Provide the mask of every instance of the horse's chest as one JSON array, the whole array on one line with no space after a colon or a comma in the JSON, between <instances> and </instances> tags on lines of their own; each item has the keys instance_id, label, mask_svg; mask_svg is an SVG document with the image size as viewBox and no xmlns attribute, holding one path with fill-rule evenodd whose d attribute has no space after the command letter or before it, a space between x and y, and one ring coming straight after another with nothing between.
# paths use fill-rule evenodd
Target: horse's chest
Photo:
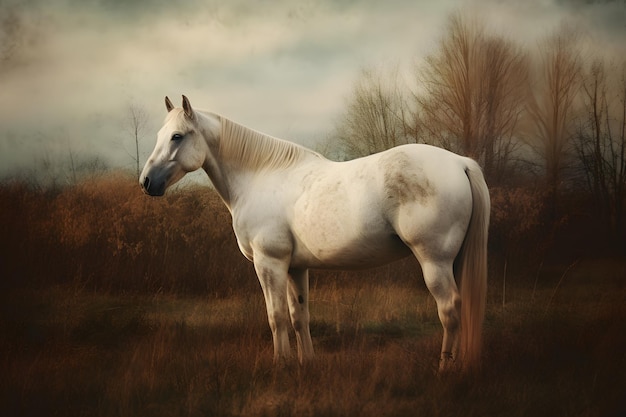
<instances>
[{"instance_id":1,"label":"horse's chest","mask_svg":"<svg viewBox=\"0 0 626 417\"><path fill-rule=\"evenodd\" d=\"M240 250L245 257L252 261L260 250L266 256L277 258L282 258L287 256L291 251L292 244L289 236L290 236L283 213L275 207L267 208L258 203L256 205L244 210L233 213L233 228Z\"/></svg>"}]
</instances>

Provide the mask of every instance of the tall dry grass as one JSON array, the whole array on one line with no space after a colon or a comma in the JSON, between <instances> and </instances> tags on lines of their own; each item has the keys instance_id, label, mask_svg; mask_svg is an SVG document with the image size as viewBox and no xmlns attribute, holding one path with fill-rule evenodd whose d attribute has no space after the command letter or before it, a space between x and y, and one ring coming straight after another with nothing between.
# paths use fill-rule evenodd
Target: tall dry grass
<instances>
[{"instance_id":1,"label":"tall dry grass","mask_svg":"<svg viewBox=\"0 0 626 417\"><path fill-rule=\"evenodd\" d=\"M223 298L195 298L167 295L110 295L64 288L41 290L18 290L3 295L0 325L3 377L0 381L0 410L4 415L163 416L343 416L418 415L441 416L552 416L556 415L607 416L626 411L623 393L626 383L626 358L622 350L626 336L621 330L626 308L623 302L626 290L622 279L626 263L580 264L556 291L554 283L513 287L511 301L503 307L492 299L486 319L484 364L480 373L442 376L436 373L441 331L434 304L424 288L368 284L356 289L348 286L319 286L312 291L312 332L317 355L314 361L301 367L295 361L276 368L272 362L271 336L264 315L264 304L260 291ZM598 269L610 276L590 284Z\"/></svg>"},{"instance_id":2,"label":"tall dry grass","mask_svg":"<svg viewBox=\"0 0 626 417\"><path fill-rule=\"evenodd\" d=\"M618 415L626 410L622 394L626 386L626 357L623 352L626 286L624 257L613 261L547 262L541 253L557 241L553 228L547 230L543 210L525 211L541 200L541 194L526 190L499 190L493 193L492 253L482 370L478 374L440 376L435 373L442 334L434 302L424 287L416 261L409 259L370 271L344 272L311 272L312 334L318 357L304 367L293 363L277 368L273 365L271 340L262 295L253 270L237 249L228 213L215 194L203 188L174 191L159 199L144 197L133 177L117 174L88 179L76 186L53 190L34 189L23 183L0 183L0 411L1 415L127 416L278 415L343 416L417 415L590 416ZM502 268L505 259L510 263L505 275Z\"/></svg>"},{"instance_id":3,"label":"tall dry grass","mask_svg":"<svg viewBox=\"0 0 626 417\"><path fill-rule=\"evenodd\" d=\"M154 199L143 195L135 179L122 173L87 179L78 185L51 192L43 192L18 183L0 185L0 215L2 219L2 237L0 241L6 262L2 263L3 284L11 286L35 283L72 283L90 288L107 291L203 293L226 293L239 286L250 289L254 284L252 269L239 253L232 231L229 214L215 193L206 188L198 187L180 192L171 192L165 198Z\"/></svg>"}]
</instances>

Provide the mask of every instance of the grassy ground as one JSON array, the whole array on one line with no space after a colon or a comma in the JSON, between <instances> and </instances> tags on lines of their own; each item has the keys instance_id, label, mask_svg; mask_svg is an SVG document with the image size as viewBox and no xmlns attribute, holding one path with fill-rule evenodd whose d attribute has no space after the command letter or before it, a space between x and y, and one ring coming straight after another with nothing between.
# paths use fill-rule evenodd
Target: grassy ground
<instances>
[{"instance_id":1,"label":"grassy ground","mask_svg":"<svg viewBox=\"0 0 626 417\"><path fill-rule=\"evenodd\" d=\"M221 298L196 298L168 295L122 295L82 289L71 285L10 290L2 294L0 306L0 414L19 416L239 416L404 416L617 416L626 414L626 331L626 261L581 261L563 274L567 265L544 269L536 277L508 278L504 305L500 280L492 277L485 329L484 367L478 374L438 376L435 371L441 334L434 303L421 284L373 284L366 280L342 286L338 280L312 280L312 331L317 358L305 366L290 364L277 368L272 365L272 346L260 289Z\"/></svg>"}]
</instances>

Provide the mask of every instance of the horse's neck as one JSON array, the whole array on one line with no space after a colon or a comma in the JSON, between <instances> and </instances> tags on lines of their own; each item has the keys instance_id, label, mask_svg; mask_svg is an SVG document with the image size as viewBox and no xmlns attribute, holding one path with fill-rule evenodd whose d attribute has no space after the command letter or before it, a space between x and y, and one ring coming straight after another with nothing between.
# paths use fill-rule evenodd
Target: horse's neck
<instances>
[{"instance_id":1,"label":"horse's neck","mask_svg":"<svg viewBox=\"0 0 626 417\"><path fill-rule=\"evenodd\" d=\"M207 159L202 167L210 179L213 186L221 198L230 211L232 202L233 194L229 185L228 180L228 176L223 169L213 162Z\"/></svg>"},{"instance_id":2,"label":"horse's neck","mask_svg":"<svg viewBox=\"0 0 626 417\"><path fill-rule=\"evenodd\" d=\"M233 204L237 201L245 183L245 177L250 174L232 155L233 152L228 152L225 158L224 151L223 142L230 140L228 130L235 124L227 119L217 114L204 111L196 111L200 116L199 118L203 132L209 151L203 166L203 168L209 177L215 189L231 212ZM224 130L224 123L227 123L229 128Z\"/></svg>"},{"instance_id":3,"label":"horse's neck","mask_svg":"<svg viewBox=\"0 0 626 417\"><path fill-rule=\"evenodd\" d=\"M216 191L229 209L231 208L232 192L229 183L229 174L226 168L219 159L219 141L210 139L219 137L221 130L221 117L216 114L200 110L196 110L196 114L198 118L199 126L206 141L209 150L202 167L208 176Z\"/></svg>"},{"instance_id":4,"label":"horse's neck","mask_svg":"<svg viewBox=\"0 0 626 417\"><path fill-rule=\"evenodd\" d=\"M215 115L221 121L220 138L211 150L210 159L204 168L224 201L229 208L244 194L251 182L249 178L277 171L286 171L308 158L319 158L320 156L314 152L293 143L271 137L238 124L220 116Z\"/></svg>"}]
</instances>

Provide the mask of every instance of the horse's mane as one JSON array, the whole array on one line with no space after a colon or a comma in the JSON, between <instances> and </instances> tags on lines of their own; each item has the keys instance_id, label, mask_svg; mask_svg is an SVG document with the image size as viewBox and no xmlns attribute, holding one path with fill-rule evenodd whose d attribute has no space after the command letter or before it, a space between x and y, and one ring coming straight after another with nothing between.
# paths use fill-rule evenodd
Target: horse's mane
<instances>
[{"instance_id":1,"label":"horse's mane","mask_svg":"<svg viewBox=\"0 0 626 417\"><path fill-rule=\"evenodd\" d=\"M225 161L235 162L240 166L251 170L264 169L278 169L290 167L308 155L318 155L314 152L294 143L269 136L234 122L220 115L221 122L220 155Z\"/></svg>"}]
</instances>

